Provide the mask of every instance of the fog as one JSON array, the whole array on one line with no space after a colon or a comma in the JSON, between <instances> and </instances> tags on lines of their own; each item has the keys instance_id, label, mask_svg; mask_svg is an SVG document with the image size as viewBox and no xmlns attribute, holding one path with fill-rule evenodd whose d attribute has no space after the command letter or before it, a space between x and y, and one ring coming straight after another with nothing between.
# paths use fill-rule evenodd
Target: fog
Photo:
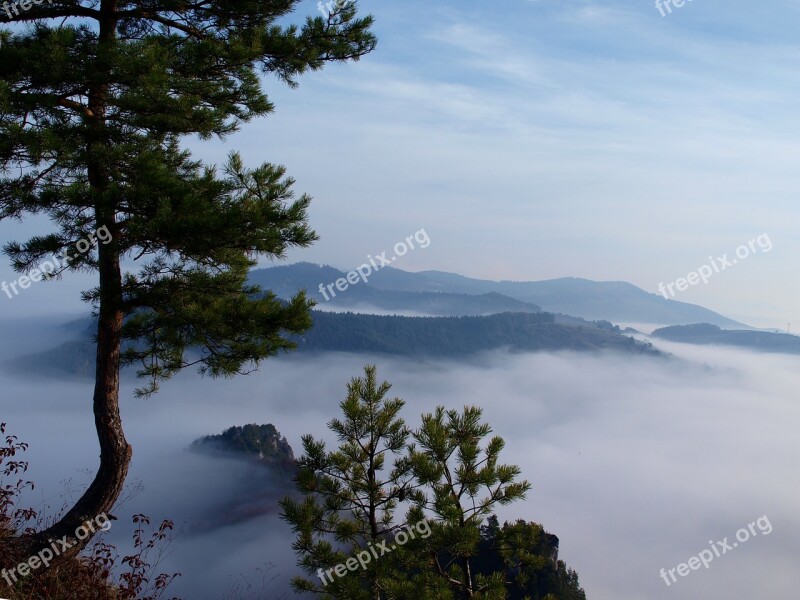
<instances>
[{"instance_id":1,"label":"fog","mask_svg":"<svg viewBox=\"0 0 800 600\"><path fill-rule=\"evenodd\" d=\"M524 518L538 522L561 539L560 557L576 570L589 600L738 599L793 597L799 585L800 483L797 478L800 371L797 357L655 342L674 359L606 354L491 354L463 363L347 355L295 356L267 361L258 373L230 380L209 380L188 372L165 384L159 394L148 400L132 399L133 381L124 382L123 418L134 453L130 476L132 496L120 509L107 539L122 546L130 540L130 514L144 513L156 520L170 517L178 526L177 535L158 570L184 574L168 591L184 598L222 598L232 586L248 580L255 586L240 597L278 598L294 570L290 531L273 512L239 522L233 511L270 477L265 469L240 462L193 454L185 449L195 438L247 423L273 423L299 454L301 434L310 433L331 441L324 424L337 413L348 379L361 374L364 364L377 363L380 377L393 383L392 393L406 400L405 420L416 427L421 413L441 404L452 407L474 404L484 407L486 419L507 442L503 461L518 464L533 487L526 500L502 509L500 519ZM10 432L29 442L30 477L38 486L29 500L54 512L86 485L98 459L90 408L91 381L57 381L3 372L1 420L8 423ZM712 540L735 539L736 531L766 515L774 530L768 535L760 533L668 587L659 574L704 551ZM20 353L20 345L50 347L59 341L49 322L2 323L1 360ZM262 596L259 568L268 563L275 579Z\"/></svg>"}]
</instances>

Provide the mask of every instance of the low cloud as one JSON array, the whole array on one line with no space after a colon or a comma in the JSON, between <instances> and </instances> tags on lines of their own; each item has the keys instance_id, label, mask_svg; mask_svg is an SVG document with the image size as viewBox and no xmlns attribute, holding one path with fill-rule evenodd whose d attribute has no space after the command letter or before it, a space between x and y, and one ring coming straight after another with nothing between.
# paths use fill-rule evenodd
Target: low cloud
<instances>
[{"instance_id":1,"label":"low cloud","mask_svg":"<svg viewBox=\"0 0 800 600\"><path fill-rule=\"evenodd\" d=\"M247 423L273 423L298 452L301 434L310 433L333 442L324 425L336 413L347 383L368 361L378 364L379 376L394 383L393 392L406 400L405 419L413 425L436 405L480 404L496 433L507 439L505 461L519 464L534 488L526 501L505 508L500 518L523 518L539 522L561 538L561 557L577 571L591 600L702 599L750 600L769 588L771 597L791 597L797 587L796 544L800 531L796 425L800 412L795 396L800 382L796 358L659 342L675 359L595 354L490 354L467 363L403 360L338 354L317 358L297 356L267 362L258 374L229 381L211 381L187 373L166 384L160 394L146 401L132 399L131 384L124 391L123 415L135 455L130 478L144 489L118 512L122 520L109 533L113 542L126 543L129 533L122 524L130 513L145 512L155 519L174 518L181 531L161 569L184 573L170 592L187 597L219 598L238 581L260 582L259 567L274 562L269 594L260 596L253 590L248 597L279 597L295 570L288 529L272 511L245 521L230 520L231 511L252 495L252 478L269 476L255 465L189 453L186 448L197 437ZM4 377L4 417L12 432L31 444L32 477L39 483L33 500L59 507L61 490L85 485L98 457L92 429L90 382L52 383ZM716 560L712 566L666 587L658 571L672 566L766 514L775 530ZM218 527L208 527L214 511L223 513Z\"/></svg>"}]
</instances>

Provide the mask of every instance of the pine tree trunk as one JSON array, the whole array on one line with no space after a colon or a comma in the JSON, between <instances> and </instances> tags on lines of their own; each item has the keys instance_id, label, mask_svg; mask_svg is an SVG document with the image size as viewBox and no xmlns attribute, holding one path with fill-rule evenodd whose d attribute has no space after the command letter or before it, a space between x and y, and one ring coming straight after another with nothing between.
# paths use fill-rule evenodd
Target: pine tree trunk
<instances>
[{"instance_id":1,"label":"pine tree trunk","mask_svg":"<svg viewBox=\"0 0 800 600\"><path fill-rule=\"evenodd\" d=\"M122 492L133 450L125 438L119 408L119 380L122 324L122 281L117 242L119 230L116 220L116 201L107 194L109 175L104 165L103 148L106 142L104 133L108 86L99 82L89 91L87 148L88 162L87 174L89 185L96 199L95 214L96 229L106 226L111 234L111 243L98 245L100 303L97 336L97 349L93 411L100 448L100 466L92 483L75 505L56 523L43 531L17 538L10 546L17 560L24 560L47 548L53 548L52 540L59 540L66 536L72 546L58 558L75 555L89 543L93 536L92 532L82 540L77 539L76 532L84 523L93 522L98 516L109 513ZM100 7L98 60L102 62L107 55L103 48L115 39L117 0L103 0Z\"/></svg>"},{"instance_id":2,"label":"pine tree trunk","mask_svg":"<svg viewBox=\"0 0 800 600\"><path fill-rule=\"evenodd\" d=\"M119 408L119 365L121 338L122 314L120 310L103 310L102 305L98 326L96 381L93 399L93 409L96 429L100 446L100 465L94 480L72 509L65 514L57 523L45 530L20 539L22 560L52 545L49 540L58 540L67 536L72 546L65 555L72 556L86 546L93 536L89 535L83 540L77 540L76 532L86 521L93 522L100 515L109 513L122 492L133 450L125 439ZM101 259L101 273L109 268L119 274L119 266L114 257Z\"/></svg>"},{"instance_id":3,"label":"pine tree trunk","mask_svg":"<svg viewBox=\"0 0 800 600\"><path fill-rule=\"evenodd\" d=\"M125 439L119 408L119 375L121 340L121 331L123 316L118 304L121 294L121 281L118 257L101 244L100 249L100 278L102 291L98 329L96 368L96 380L93 398L93 409L96 429L100 446L100 466L93 482L71 510L52 526L36 534L21 537L14 545L15 560L24 560L44 549L52 546L50 540L61 540L65 535L73 546L64 555L72 556L86 546L93 536L89 535L83 540L77 540L76 531L86 522L93 522L98 516L109 513L122 492L133 450Z\"/></svg>"}]
</instances>

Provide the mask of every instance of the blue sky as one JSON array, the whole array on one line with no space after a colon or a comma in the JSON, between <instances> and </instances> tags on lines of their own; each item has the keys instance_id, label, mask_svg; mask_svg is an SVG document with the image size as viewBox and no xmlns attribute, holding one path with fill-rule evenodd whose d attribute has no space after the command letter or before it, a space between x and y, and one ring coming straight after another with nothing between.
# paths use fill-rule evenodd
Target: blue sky
<instances>
[{"instance_id":1,"label":"blue sky","mask_svg":"<svg viewBox=\"0 0 800 600\"><path fill-rule=\"evenodd\" d=\"M698 303L754 325L780 327L800 322L797 279L800 139L797 112L800 101L800 3L788 0L744 1L692 0L663 18L652 1L510 0L443 2L360 0L361 9L376 16L379 48L359 63L334 66L302 78L294 91L270 79L265 82L277 110L272 116L250 124L224 142L190 143L197 156L215 163L237 148L251 165L265 161L285 164L301 191L314 196L310 219L322 238L313 248L291 253L289 258L352 268L423 227L431 238L430 247L413 251L395 264L407 270L441 269L483 278L536 279L575 276L599 280L626 280L656 294L658 283L673 281L766 232L774 246L770 253L759 253L676 296L677 300ZM0 311L42 311L58 297L61 308L76 306L80 279L26 289L26 301L1 299ZM2 224L0 238L19 237L33 227ZM315 13L317 4L302 2L300 12ZM14 278L4 261L0 279Z\"/></svg>"}]
</instances>

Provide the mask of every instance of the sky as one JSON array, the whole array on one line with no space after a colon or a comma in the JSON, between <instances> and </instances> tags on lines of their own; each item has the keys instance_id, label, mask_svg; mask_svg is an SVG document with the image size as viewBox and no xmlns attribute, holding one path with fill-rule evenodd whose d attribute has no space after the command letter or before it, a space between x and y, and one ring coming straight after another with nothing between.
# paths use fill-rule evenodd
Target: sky
<instances>
[{"instance_id":1,"label":"sky","mask_svg":"<svg viewBox=\"0 0 800 600\"><path fill-rule=\"evenodd\" d=\"M693 0L663 16L653 1L563 0L423 1L360 0L361 10L375 15L378 48L359 62L333 66L302 77L296 90L267 78L264 83L277 109L272 115L249 124L224 141L186 141L197 157L216 164L238 149L248 164L281 163L296 180L296 191L314 196L309 219L322 238L312 248L290 252L286 259L353 268L424 227L431 239L430 247L409 252L395 266L412 271L439 269L487 279L538 280L569 276L629 282L656 294L660 283L671 283L764 235L770 239L770 252L756 251L708 280L676 293L675 300L700 304L755 327L800 327L796 257L800 248L795 229L800 209L795 197L800 181L797 108L800 97L800 3L788 0L745 1ZM79 308L78 291L92 284L72 274L63 282L26 290L25 300L0 298L0 313L32 314ZM43 228L41 221L0 225L0 240L19 239ZM298 14L317 14L316 2L301 2ZM0 264L0 280L15 280L6 260Z\"/></svg>"}]
</instances>

